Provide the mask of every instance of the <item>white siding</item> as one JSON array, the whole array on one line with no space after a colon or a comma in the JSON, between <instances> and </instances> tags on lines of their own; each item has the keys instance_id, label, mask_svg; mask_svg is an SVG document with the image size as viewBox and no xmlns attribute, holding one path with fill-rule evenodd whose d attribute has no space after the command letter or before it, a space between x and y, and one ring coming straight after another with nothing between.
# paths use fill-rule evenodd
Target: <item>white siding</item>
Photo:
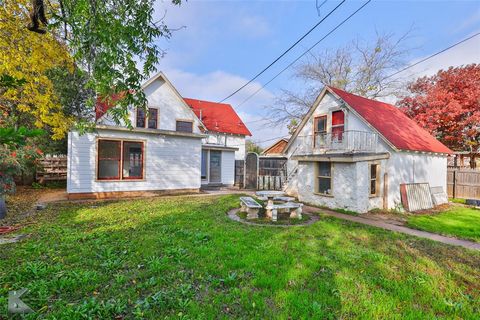
<instances>
[{"instance_id":1,"label":"white siding","mask_svg":"<svg viewBox=\"0 0 480 320\"><path fill-rule=\"evenodd\" d=\"M81 136L75 132L69 132L67 191L69 193L124 191L160 190L187 189L195 189L200 188L200 172L201 140L197 138L180 137L108 130L99 130L98 134L86 134ZM145 168L143 181L96 181L96 138L115 138L141 140L145 141L144 160Z\"/></svg>"},{"instance_id":2,"label":"white siding","mask_svg":"<svg viewBox=\"0 0 480 320\"><path fill-rule=\"evenodd\" d=\"M232 151L222 151L222 160L221 165L222 163L221 178L222 184L227 185L233 185L234 183L234 176L235 168L234 170L235 158L235 153Z\"/></svg>"},{"instance_id":3,"label":"white siding","mask_svg":"<svg viewBox=\"0 0 480 320\"><path fill-rule=\"evenodd\" d=\"M149 108L158 108L158 129L176 131L176 120L188 120L193 121L193 133L200 133L200 122L193 112L177 94L168 83L160 77L143 89L147 99ZM130 107L130 121L134 127L136 123L136 109ZM107 125L116 125L110 118L109 120L108 114L101 119L101 123Z\"/></svg>"},{"instance_id":4,"label":"white siding","mask_svg":"<svg viewBox=\"0 0 480 320\"><path fill-rule=\"evenodd\" d=\"M245 159L246 151L245 136L231 135L227 135L227 147L231 147L238 148L238 149L235 153L235 159L233 160L243 160Z\"/></svg>"}]
</instances>

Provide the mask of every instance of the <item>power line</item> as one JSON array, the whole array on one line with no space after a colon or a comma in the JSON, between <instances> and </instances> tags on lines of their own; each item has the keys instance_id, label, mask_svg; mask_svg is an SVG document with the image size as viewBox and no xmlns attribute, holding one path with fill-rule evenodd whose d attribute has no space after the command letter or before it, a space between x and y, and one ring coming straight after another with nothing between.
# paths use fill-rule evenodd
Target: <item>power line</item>
<instances>
[{"instance_id":1,"label":"power line","mask_svg":"<svg viewBox=\"0 0 480 320\"><path fill-rule=\"evenodd\" d=\"M385 79L391 78L392 77L406 70L426 61L434 57L451 49L475 37L479 35L480 35L480 32L471 36L452 45L427 57L421 60L402 69L384 78Z\"/></svg>"},{"instance_id":2,"label":"power line","mask_svg":"<svg viewBox=\"0 0 480 320\"><path fill-rule=\"evenodd\" d=\"M300 42L307 36L315 29L326 19L335 11L342 5L343 5L346 0L344 0L341 2L323 18L316 24L306 33L301 37L292 45L278 57L266 67L238 89L236 90L225 98L218 102L220 102L220 103L228 99L239 92L240 91L256 79L267 70L272 66L284 56Z\"/></svg>"},{"instance_id":3,"label":"power line","mask_svg":"<svg viewBox=\"0 0 480 320\"><path fill-rule=\"evenodd\" d=\"M249 100L273 81L281 74L289 68L294 64L306 54L309 52L321 42L345 23L361 10L369 3L372 1L370 0L364 3L364 4L351 14L323 37L312 46L304 52L298 57L283 69L279 72L271 79L254 92L243 101L237 106L237 109L242 105Z\"/></svg>"},{"instance_id":4,"label":"power line","mask_svg":"<svg viewBox=\"0 0 480 320\"><path fill-rule=\"evenodd\" d=\"M386 77L385 79L387 79L396 75L406 70L424 62L432 58L453 48L475 37L480 35L480 32L479 32L446 48L431 55L421 60L402 69ZM262 87L255 92L245 100L241 103L239 104L237 108L247 101L252 97L259 91L261 90L272 81L279 75L289 67L290 65L288 67L283 70L279 73ZM244 123L247 124L258 122L271 120L267 118L261 118L263 119L258 119L253 121L247 122ZM292 64L296 62L298 59L292 63ZM312 50L310 49L306 51Z\"/></svg>"}]
</instances>

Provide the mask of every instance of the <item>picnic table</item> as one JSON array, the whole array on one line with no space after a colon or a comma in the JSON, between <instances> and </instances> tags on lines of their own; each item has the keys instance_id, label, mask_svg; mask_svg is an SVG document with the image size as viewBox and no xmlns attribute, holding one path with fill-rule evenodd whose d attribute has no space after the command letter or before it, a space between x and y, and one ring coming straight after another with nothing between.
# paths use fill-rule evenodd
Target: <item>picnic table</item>
<instances>
[{"instance_id":1,"label":"picnic table","mask_svg":"<svg viewBox=\"0 0 480 320\"><path fill-rule=\"evenodd\" d=\"M256 194L257 196L267 198L267 207L272 206L273 206L275 197L285 196L285 192L279 191L260 191L256 192Z\"/></svg>"},{"instance_id":2,"label":"picnic table","mask_svg":"<svg viewBox=\"0 0 480 320\"><path fill-rule=\"evenodd\" d=\"M267 199L267 204L265 207L266 211L266 215L272 219L272 221L277 221L278 210L285 210L290 213L290 218L295 218L302 219L302 204L298 203L290 202L293 198L289 197L285 197L285 193L281 191L257 191L256 195L265 199ZM285 203L276 204L275 205L274 200L281 201Z\"/></svg>"}]
</instances>

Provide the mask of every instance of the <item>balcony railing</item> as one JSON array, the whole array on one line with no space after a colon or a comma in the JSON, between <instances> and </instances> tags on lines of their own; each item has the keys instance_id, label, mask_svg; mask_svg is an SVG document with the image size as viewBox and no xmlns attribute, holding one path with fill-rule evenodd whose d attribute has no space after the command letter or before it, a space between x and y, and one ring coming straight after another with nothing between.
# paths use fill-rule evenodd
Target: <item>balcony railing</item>
<instances>
[{"instance_id":1,"label":"balcony railing","mask_svg":"<svg viewBox=\"0 0 480 320\"><path fill-rule=\"evenodd\" d=\"M378 137L376 133L360 131L343 131L345 132L331 133L321 133L313 135L299 136L299 144L295 154L315 154L333 152L347 153L356 152L376 152Z\"/></svg>"}]
</instances>

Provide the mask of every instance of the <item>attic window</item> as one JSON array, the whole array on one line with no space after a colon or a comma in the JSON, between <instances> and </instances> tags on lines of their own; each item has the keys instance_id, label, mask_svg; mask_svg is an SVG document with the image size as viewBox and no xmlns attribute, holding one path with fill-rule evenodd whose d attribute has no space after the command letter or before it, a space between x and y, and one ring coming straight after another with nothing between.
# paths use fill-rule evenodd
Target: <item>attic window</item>
<instances>
[{"instance_id":1,"label":"attic window","mask_svg":"<svg viewBox=\"0 0 480 320\"><path fill-rule=\"evenodd\" d=\"M193 131L193 122L189 121L176 120L176 131L183 132L192 133Z\"/></svg>"}]
</instances>

